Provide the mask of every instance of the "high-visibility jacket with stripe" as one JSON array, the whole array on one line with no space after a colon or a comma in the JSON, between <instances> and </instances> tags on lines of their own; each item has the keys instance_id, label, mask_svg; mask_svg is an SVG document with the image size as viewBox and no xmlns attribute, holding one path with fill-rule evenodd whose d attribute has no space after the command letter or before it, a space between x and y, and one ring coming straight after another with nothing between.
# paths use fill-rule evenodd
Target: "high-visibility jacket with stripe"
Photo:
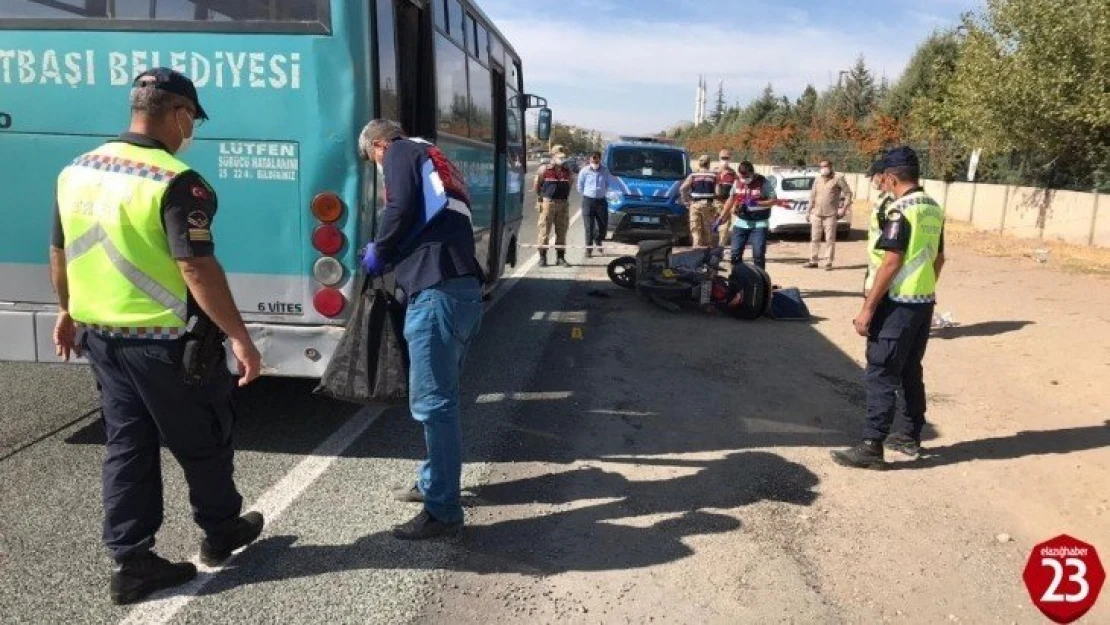
<instances>
[{"instance_id":1,"label":"high-visibility jacket with stripe","mask_svg":"<svg viewBox=\"0 0 1110 625\"><path fill-rule=\"evenodd\" d=\"M937 279L935 269L935 261L939 253L945 219L945 210L922 190L909 194L892 203L886 212L889 221L899 212L910 228L910 238L901 270L896 276L888 295L893 301L903 303L930 303L935 301Z\"/></svg>"},{"instance_id":2,"label":"high-visibility jacket with stripe","mask_svg":"<svg viewBox=\"0 0 1110 625\"><path fill-rule=\"evenodd\" d=\"M879 268L882 264L885 252L877 247L886 219L886 210L894 200L892 196L886 193L881 193L875 207L871 212L869 223L867 251L868 249L868 268L865 283L865 290L870 291Z\"/></svg>"},{"instance_id":3,"label":"high-visibility jacket with stripe","mask_svg":"<svg viewBox=\"0 0 1110 625\"><path fill-rule=\"evenodd\" d=\"M110 142L78 158L59 175L57 187L58 208L64 237L68 284L70 293L69 312L76 322L112 333L144 338L171 338L180 334L187 321L187 286L170 249L162 220L162 200L172 180L190 168L165 150L135 146L121 142Z\"/></svg>"}]
</instances>

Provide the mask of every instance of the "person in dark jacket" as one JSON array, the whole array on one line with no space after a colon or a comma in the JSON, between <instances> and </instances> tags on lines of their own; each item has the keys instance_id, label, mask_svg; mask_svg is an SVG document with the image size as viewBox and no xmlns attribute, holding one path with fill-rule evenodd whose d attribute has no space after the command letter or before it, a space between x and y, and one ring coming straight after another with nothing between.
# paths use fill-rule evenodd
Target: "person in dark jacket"
<instances>
[{"instance_id":1,"label":"person in dark jacket","mask_svg":"<svg viewBox=\"0 0 1110 625\"><path fill-rule=\"evenodd\" d=\"M398 500L423 503L423 511L406 524L395 527L393 533L399 539L416 540L456 534L463 524L463 510L460 503L462 452L459 382L465 356L481 325L483 273L476 259L468 190L460 172L435 145L421 139L406 137L399 123L376 118L365 127L358 140L362 158L374 161L383 172L387 200L375 241L368 246L362 264L371 276L393 271L407 307L404 328L410 358L409 405L413 418L424 425L427 455L415 484L395 491Z\"/></svg>"}]
</instances>

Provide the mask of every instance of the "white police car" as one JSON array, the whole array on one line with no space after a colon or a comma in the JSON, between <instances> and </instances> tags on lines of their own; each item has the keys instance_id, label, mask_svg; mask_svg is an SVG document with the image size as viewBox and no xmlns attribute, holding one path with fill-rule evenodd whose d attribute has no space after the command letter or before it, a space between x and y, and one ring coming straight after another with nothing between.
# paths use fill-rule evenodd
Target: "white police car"
<instances>
[{"instance_id":1,"label":"white police car","mask_svg":"<svg viewBox=\"0 0 1110 625\"><path fill-rule=\"evenodd\" d=\"M808 217L810 193L820 170L816 167L798 168L775 167L766 179L773 184L777 199L790 201L791 207L773 206L769 222L769 232L773 234L788 233L810 233L811 225ZM852 214L850 205L842 218L838 220L838 235L846 235L850 232Z\"/></svg>"}]
</instances>

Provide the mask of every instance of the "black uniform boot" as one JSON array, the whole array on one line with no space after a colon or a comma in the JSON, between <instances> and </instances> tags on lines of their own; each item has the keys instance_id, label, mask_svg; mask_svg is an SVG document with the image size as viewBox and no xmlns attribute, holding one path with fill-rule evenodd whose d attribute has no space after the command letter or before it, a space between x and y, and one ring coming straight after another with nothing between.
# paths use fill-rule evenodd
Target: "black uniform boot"
<instances>
[{"instance_id":1,"label":"black uniform boot","mask_svg":"<svg viewBox=\"0 0 1110 625\"><path fill-rule=\"evenodd\" d=\"M224 530L210 533L201 543L201 561L208 566L216 566L228 559L235 550L250 544L256 540L263 530L264 522L262 514L258 512L250 512L232 521Z\"/></svg>"},{"instance_id":2,"label":"black uniform boot","mask_svg":"<svg viewBox=\"0 0 1110 625\"><path fill-rule=\"evenodd\" d=\"M888 449L892 450L914 459L920 456L921 450L920 441L914 439L908 435L899 433L895 433L886 438L883 445Z\"/></svg>"},{"instance_id":3,"label":"black uniform boot","mask_svg":"<svg viewBox=\"0 0 1110 625\"><path fill-rule=\"evenodd\" d=\"M546 250L539 252L539 258L540 260L539 265L542 267L547 267L548 265L547 254Z\"/></svg>"},{"instance_id":4,"label":"black uniform boot","mask_svg":"<svg viewBox=\"0 0 1110 625\"><path fill-rule=\"evenodd\" d=\"M140 552L127 557L117 564L117 568L113 571L110 582L110 598L115 605L125 605L133 603L159 590L177 586L193 579L197 574L196 568L191 562L172 563L151 552Z\"/></svg>"},{"instance_id":5,"label":"black uniform boot","mask_svg":"<svg viewBox=\"0 0 1110 625\"><path fill-rule=\"evenodd\" d=\"M866 440L858 445L847 450L835 450L831 452L833 460L841 465L855 468L874 469L885 469L883 447L880 441Z\"/></svg>"},{"instance_id":6,"label":"black uniform boot","mask_svg":"<svg viewBox=\"0 0 1110 625\"><path fill-rule=\"evenodd\" d=\"M556 260L557 265L564 267L570 267L569 263L565 257L565 252L559 251L557 254L557 262Z\"/></svg>"}]
</instances>

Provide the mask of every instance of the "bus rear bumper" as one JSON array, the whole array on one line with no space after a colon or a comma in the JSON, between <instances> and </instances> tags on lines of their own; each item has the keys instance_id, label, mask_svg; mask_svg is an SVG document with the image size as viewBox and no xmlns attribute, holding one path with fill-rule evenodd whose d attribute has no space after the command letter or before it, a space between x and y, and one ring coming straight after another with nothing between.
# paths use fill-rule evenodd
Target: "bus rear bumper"
<instances>
[{"instance_id":1,"label":"bus rear bumper","mask_svg":"<svg viewBox=\"0 0 1110 625\"><path fill-rule=\"evenodd\" d=\"M262 375L278 377L320 378L344 332L344 326L302 326L267 324L247 324L248 330L262 357L263 364ZM52 337L57 311L44 308L36 310L0 310L0 361L55 363L63 362L55 353ZM229 371L236 372L238 367L228 343L226 349ZM84 357L72 357L68 364L89 364Z\"/></svg>"},{"instance_id":2,"label":"bus rear bumper","mask_svg":"<svg viewBox=\"0 0 1110 625\"><path fill-rule=\"evenodd\" d=\"M262 357L262 375L276 377L321 378L344 331L344 326L302 326L263 324L247 324L248 330ZM237 371L238 366L228 343L227 348L228 366L231 371Z\"/></svg>"}]
</instances>

